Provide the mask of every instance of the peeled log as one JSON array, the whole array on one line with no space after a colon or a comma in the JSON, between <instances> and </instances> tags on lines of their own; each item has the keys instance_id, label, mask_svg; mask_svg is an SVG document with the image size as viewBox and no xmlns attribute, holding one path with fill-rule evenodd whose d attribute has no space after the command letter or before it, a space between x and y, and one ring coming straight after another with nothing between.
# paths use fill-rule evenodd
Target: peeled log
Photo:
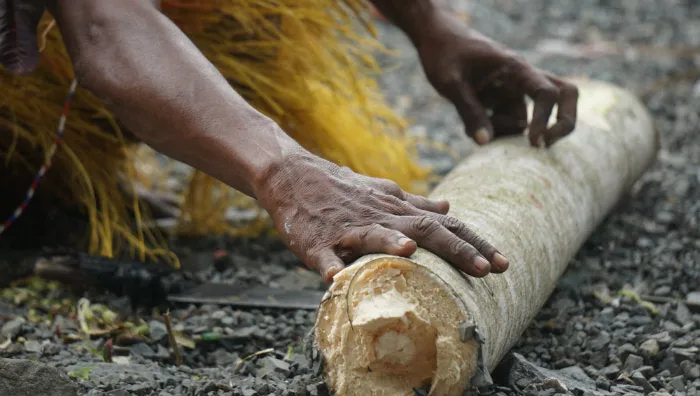
<instances>
[{"instance_id":1,"label":"peeled log","mask_svg":"<svg viewBox=\"0 0 700 396\"><path fill-rule=\"evenodd\" d=\"M430 385L430 395L461 395L465 389L489 379L489 374L517 340L546 301L570 261L587 238L651 164L658 149L658 138L651 118L643 105L631 93L610 84L588 80L572 80L579 88L578 122L575 132L549 149L530 148L522 137L501 140L482 147L456 167L430 195L451 201L451 213L497 247L512 264L506 273L473 278L464 275L433 254L421 249L409 259L384 255L366 255L338 274L319 308L314 334L315 345L323 359L326 379L333 392L340 395L414 395L412 388Z\"/></svg>"}]
</instances>

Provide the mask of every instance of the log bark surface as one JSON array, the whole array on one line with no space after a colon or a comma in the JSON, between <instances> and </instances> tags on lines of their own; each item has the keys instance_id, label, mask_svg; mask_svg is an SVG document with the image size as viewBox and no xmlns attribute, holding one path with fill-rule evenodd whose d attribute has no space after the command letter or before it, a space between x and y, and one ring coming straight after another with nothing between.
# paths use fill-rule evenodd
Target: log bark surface
<instances>
[{"instance_id":1,"label":"log bark surface","mask_svg":"<svg viewBox=\"0 0 700 396\"><path fill-rule=\"evenodd\" d=\"M493 244L510 260L508 272L479 279L467 277L436 256L422 249L408 259L382 255L365 256L338 274L319 308L314 334L316 347L324 359L324 371L330 388L338 395L413 395L412 388L431 384L431 395L459 395L476 381L483 380L514 344L546 301L570 261L587 238L651 164L658 150L658 137L651 118L642 103L629 92L607 83L573 79L579 88L578 122L575 132L549 149L530 148L523 137L505 139L482 147L456 167L432 193L431 197L448 199L451 203L451 213ZM484 343L477 342L478 337L465 340L462 333L472 331L468 323L473 323Z\"/></svg>"}]
</instances>

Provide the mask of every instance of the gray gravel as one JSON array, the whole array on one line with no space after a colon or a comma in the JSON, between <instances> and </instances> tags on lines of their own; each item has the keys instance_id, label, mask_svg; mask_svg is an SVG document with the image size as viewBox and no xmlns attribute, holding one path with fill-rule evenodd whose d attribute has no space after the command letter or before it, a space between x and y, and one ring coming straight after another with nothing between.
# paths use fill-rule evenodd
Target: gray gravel
<instances>
[{"instance_id":1,"label":"gray gravel","mask_svg":"<svg viewBox=\"0 0 700 396\"><path fill-rule=\"evenodd\" d=\"M551 298L495 375L496 385L490 392L498 395L611 394L697 395L700 391L700 198L700 75L656 86L659 79L700 70L700 3L693 0L634 0L630 1L572 0L485 0L469 2L455 0L447 2L457 10L467 11L475 28L523 53L535 65L559 74L580 74L618 83L643 95L662 135L663 148L659 161L635 187L634 194L595 233L576 256ZM176 330L217 340L198 342L195 349L183 349L184 366L176 367L170 353L163 323L156 317L144 319L150 337L129 347L115 348L115 363L104 363L101 354L103 338L63 345L56 335L56 326L65 334L78 327L74 319L58 315L52 323L32 323L28 308L0 303L0 348L6 338L26 340L0 349L0 357L24 358L47 363L72 376L85 395L322 395L328 392L301 351L302 340L313 322L313 311L236 310L212 305L179 307L172 312ZM394 28L381 28L383 41L403 51L396 69L384 77L383 84L396 107L417 120L411 132L452 147L455 158L426 148L423 159L446 173L471 148L454 109L429 87L407 41ZM218 281L274 284L280 287L318 289L322 287L317 275L297 270L297 260L278 243L262 241L223 241L214 237L186 243L195 253L224 248L232 253L231 266L221 271L207 270L199 276ZM95 300L126 307L113 297L96 296ZM52 291L46 293L57 298L65 292ZM205 253L192 261L208 260Z\"/></svg>"}]
</instances>

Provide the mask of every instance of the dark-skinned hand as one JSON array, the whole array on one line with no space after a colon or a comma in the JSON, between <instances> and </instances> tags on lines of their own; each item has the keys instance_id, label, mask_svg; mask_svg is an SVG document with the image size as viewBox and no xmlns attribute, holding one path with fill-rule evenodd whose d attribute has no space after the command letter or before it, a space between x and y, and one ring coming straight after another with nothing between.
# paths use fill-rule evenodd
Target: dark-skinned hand
<instances>
[{"instance_id":1,"label":"dark-skinned hand","mask_svg":"<svg viewBox=\"0 0 700 396\"><path fill-rule=\"evenodd\" d=\"M427 13L412 23L421 23L414 41L427 78L435 89L454 104L465 125L467 134L479 144L485 144L500 136L522 134L528 126L525 95L529 96L534 102L533 115L529 128L529 141L534 146L540 146L540 139L548 147L571 132L576 124L578 91L576 87L548 73L537 70L512 51L467 28L463 22L451 13L443 10ZM551 127L546 127L555 105L557 105L557 122Z\"/></svg>"},{"instance_id":2,"label":"dark-skinned hand","mask_svg":"<svg viewBox=\"0 0 700 396\"><path fill-rule=\"evenodd\" d=\"M490 273L501 273L507 269L509 263L496 249L455 218L446 215L450 205L445 201L436 201L407 193L392 181L364 176L315 156L302 154L292 157L274 171L255 192L258 199L268 211L287 246L310 268L319 272L326 282L332 282L333 276L347 264L365 254L383 253L407 257L414 253L418 245L434 253L471 276L482 277Z\"/></svg>"}]
</instances>

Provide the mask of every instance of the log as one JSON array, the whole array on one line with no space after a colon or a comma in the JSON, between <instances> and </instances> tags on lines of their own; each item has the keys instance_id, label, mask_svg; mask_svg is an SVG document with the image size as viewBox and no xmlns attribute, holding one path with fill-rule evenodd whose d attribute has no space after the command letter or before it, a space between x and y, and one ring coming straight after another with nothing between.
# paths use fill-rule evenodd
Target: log
<instances>
[{"instance_id":1,"label":"log","mask_svg":"<svg viewBox=\"0 0 700 396\"><path fill-rule=\"evenodd\" d=\"M414 395L413 387L430 387L429 395L460 395L466 390L490 383L490 373L515 343L551 294L558 280L580 247L655 159L660 144L652 120L643 104L627 90L604 82L585 79L569 79L579 87L578 121L575 131L549 149L530 147L521 136L496 141L479 149L456 167L431 194L431 198L444 198L451 202L450 213L488 240L509 259L510 267L504 274L492 274L482 278L468 277L433 254L421 249L409 258L381 255L364 256L338 273L320 305L312 334L316 356L321 358L324 375L331 390L340 395Z\"/></svg>"}]
</instances>

